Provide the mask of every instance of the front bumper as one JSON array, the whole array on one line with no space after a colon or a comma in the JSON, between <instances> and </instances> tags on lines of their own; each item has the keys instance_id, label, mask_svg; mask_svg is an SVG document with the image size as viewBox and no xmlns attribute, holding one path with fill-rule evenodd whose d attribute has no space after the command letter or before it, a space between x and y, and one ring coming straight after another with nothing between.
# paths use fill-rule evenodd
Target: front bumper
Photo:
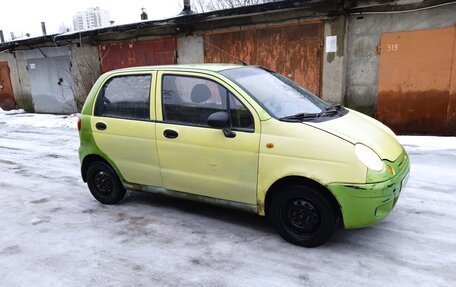
<instances>
[{"instance_id":1,"label":"front bumper","mask_svg":"<svg viewBox=\"0 0 456 287\"><path fill-rule=\"evenodd\" d=\"M402 161L400 165L401 167L394 176L385 181L366 184L330 184L326 186L333 194L336 198L340 206L344 223L344 227L348 229L364 227L374 224L388 216L388 215L395 206L400 194L406 183L410 169L408 156L404 153L400 158Z\"/></svg>"}]
</instances>

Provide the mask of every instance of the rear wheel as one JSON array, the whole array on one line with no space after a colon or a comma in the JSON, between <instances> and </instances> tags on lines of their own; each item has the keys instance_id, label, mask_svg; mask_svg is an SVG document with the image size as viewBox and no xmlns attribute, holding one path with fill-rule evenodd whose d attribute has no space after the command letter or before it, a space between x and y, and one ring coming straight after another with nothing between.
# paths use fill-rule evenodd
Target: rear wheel
<instances>
[{"instance_id":1,"label":"rear wheel","mask_svg":"<svg viewBox=\"0 0 456 287\"><path fill-rule=\"evenodd\" d=\"M90 191L93 196L100 202L104 204L116 204L124 198L126 191L123 186L114 170L107 164L101 161L97 161L90 164L87 173L87 183Z\"/></svg>"},{"instance_id":2,"label":"rear wheel","mask_svg":"<svg viewBox=\"0 0 456 287\"><path fill-rule=\"evenodd\" d=\"M336 217L335 213L331 205L320 192L304 185L291 185L285 187L278 191L272 200L270 208L270 216L273 224L278 233L286 240L293 244L306 247L315 247L320 245L327 241L331 236L335 227Z\"/></svg>"}]
</instances>

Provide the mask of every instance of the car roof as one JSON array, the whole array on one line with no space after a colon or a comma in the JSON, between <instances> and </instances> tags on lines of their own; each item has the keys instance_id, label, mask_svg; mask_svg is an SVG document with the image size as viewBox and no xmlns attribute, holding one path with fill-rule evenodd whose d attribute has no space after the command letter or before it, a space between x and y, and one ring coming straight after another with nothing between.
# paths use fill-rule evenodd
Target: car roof
<instances>
[{"instance_id":1,"label":"car roof","mask_svg":"<svg viewBox=\"0 0 456 287\"><path fill-rule=\"evenodd\" d=\"M224 64L218 63L216 64L192 64L172 65L168 65L146 66L132 67L114 70L109 72L131 72L146 71L173 70L196 71L208 71L219 72L224 70L243 67L242 65L230 64Z\"/></svg>"}]
</instances>

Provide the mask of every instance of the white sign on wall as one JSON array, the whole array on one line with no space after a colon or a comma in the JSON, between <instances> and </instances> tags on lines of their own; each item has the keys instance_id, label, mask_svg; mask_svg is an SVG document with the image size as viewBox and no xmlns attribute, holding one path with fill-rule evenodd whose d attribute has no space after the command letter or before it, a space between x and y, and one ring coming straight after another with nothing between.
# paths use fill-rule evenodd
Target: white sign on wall
<instances>
[{"instance_id":1,"label":"white sign on wall","mask_svg":"<svg viewBox=\"0 0 456 287\"><path fill-rule=\"evenodd\" d=\"M36 68L34 63L31 63L30 65L30 69L35 69Z\"/></svg>"},{"instance_id":2,"label":"white sign on wall","mask_svg":"<svg viewBox=\"0 0 456 287\"><path fill-rule=\"evenodd\" d=\"M337 36L326 36L325 43L325 47L326 53L332 52L336 52L337 50Z\"/></svg>"}]
</instances>

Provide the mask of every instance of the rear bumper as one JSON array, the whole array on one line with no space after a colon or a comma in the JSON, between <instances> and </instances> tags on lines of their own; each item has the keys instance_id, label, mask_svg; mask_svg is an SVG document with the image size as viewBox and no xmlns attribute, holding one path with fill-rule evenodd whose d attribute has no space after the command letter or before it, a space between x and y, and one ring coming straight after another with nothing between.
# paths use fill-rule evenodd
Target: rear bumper
<instances>
[{"instance_id":1,"label":"rear bumper","mask_svg":"<svg viewBox=\"0 0 456 287\"><path fill-rule=\"evenodd\" d=\"M341 208L344 225L346 229L365 227L374 224L388 216L391 211L394 207L405 184L410 170L407 156L407 161L400 172L393 177L385 181L368 184L330 184L326 186L333 194L336 198Z\"/></svg>"}]
</instances>

